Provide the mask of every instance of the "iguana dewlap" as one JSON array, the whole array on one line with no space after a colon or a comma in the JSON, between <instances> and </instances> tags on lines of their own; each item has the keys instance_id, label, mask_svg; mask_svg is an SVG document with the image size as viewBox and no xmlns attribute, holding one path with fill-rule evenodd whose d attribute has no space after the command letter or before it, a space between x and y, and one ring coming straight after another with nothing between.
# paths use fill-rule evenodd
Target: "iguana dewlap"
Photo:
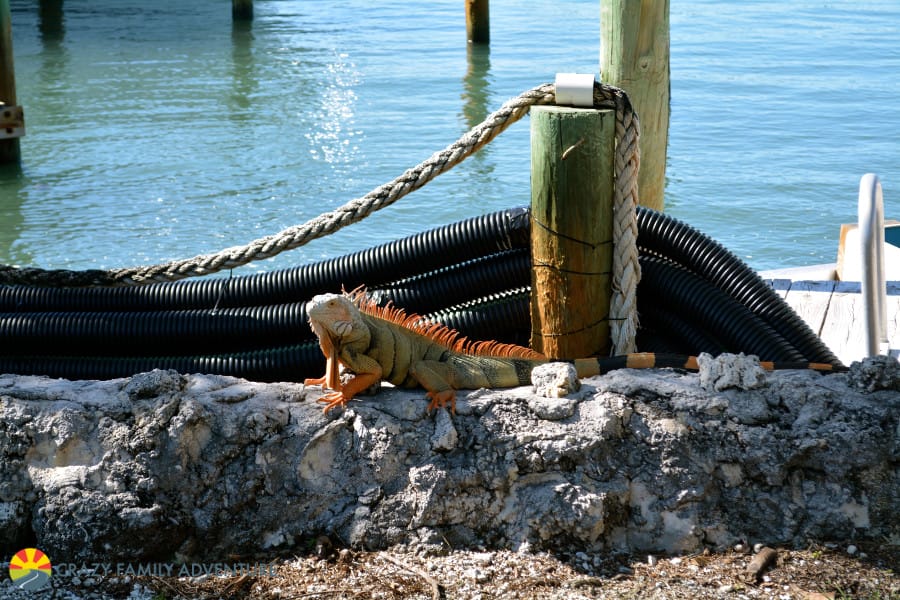
<instances>
[{"instance_id":1,"label":"iguana dewlap","mask_svg":"<svg viewBox=\"0 0 900 600\"><path fill-rule=\"evenodd\" d=\"M429 410L449 405L455 413L455 390L511 387L529 384L531 372L536 366L549 362L544 356L527 348L510 344L470 341L443 325L428 323L421 317L390 306L380 307L368 299L361 290L346 294L327 294L315 296L307 305L309 321L326 359L326 373L322 378L304 380L306 385L319 384L332 390L319 400L326 403L325 412L337 406L343 406L358 393L381 381L387 381L397 386L425 388L430 399ZM615 357L573 360L578 377L587 377L622 368L670 367L698 370L696 357L680 355L661 355L649 353L638 353ZM784 365L762 362L764 368L812 368L828 371L832 366L809 363ZM341 364L354 375L351 380L342 385L339 372Z\"/></svg>"}]
</instances>

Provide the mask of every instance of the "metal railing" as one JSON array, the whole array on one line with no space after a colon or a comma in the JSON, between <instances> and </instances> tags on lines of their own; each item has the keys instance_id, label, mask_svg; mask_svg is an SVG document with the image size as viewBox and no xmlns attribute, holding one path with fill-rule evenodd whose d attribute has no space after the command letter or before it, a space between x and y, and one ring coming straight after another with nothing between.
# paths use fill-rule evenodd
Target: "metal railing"
<instances>
[{"instance_id":1,"label":"metal railing","mask_svg":"<svg viewBox=\"0 0 900 600\"><path fill-rule=\"evenodd\" d=\"M861 249L861 290L863 295L865 332L866 356L872 356L887 353L889 345L887 334L885 256L884 212L882 187L877 175L868 172L861 178L858 201L858 215Z\"/></svg>"}]
</instances>

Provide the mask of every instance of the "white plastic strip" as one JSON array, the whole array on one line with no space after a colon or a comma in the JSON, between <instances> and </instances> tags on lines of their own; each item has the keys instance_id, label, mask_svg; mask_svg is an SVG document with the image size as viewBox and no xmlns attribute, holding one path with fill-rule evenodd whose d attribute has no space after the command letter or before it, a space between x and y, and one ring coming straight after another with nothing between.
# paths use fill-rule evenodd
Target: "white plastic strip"
<instances>
[{"instance_id":1,"label":"white plastic strip","mask_svg":"<svg viewBox=\"0 0 900 600\"><path fill-rule=\"evenodd\" d=\"M555 86L556 104L561 105L569 105L577 107L593 107L593 94L595 78L593 74L561 73L557 73L555 81Z\"/></svg>"},{"instance_id":2,"label":"white plastic strip","mask_svg":"<svg viewBox=\"0 0 900 600\"><path fill-rule=\"evenodd\" d=\"M886 287L884 257L884 213L882 187L876 174L868 173L861 177L858 200L858 213L862 259L861 290L863 296L866 352L869 357L881 354L882 347L887 348Z\"/></svg>"}]
</instances>

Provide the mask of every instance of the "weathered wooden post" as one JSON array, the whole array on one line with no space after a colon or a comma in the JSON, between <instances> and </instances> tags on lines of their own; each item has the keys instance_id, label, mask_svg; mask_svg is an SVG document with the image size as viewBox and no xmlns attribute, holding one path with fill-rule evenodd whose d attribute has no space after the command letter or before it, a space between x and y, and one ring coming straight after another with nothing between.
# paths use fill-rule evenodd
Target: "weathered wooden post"
<instances>
[{"instance_id":1,"label":"weathered wooden post","mask_svg":"<svg viewBox=\"0 0 900 600\"><path fill-rule=\"evenodd\" d=\"M65 28L64 23L64 15L63 6L64 0L40 0L38 9L39 21L38 27L41 35L41 39L45 46L49 45L58 44L63 41Z\"/></svg>"},{"instance_id":2,"label":"weathered wooden post","mask_svg":"<svg viewBox=\"0 0 900 600\"><path fill-rule=\"evenodd\" d=\"M11 14L8 0L0 0L0 163L15 162L20 161L20 148L19 139L24 133L24 120L22 108L17 105L11 25Z\"/></svg>"},{"instance_id":3,"label":"weathered wooden post","mask_svg":"<svg viewBox=\"0 0 900 600\"><path fill-rule=\"evenodd\" d=\"M639 204L658 210L664 210L666 156L670 108L669 24L669 0L644 1L622 0L601 0L601 81L626 91L640 119L641 131L640 141L641 163L639 178Z\"/></svg>"},{"instance_id":4,"label":"weathered wooden post","mask_svg":"<svg viewBox=\"0 0 900 600\"><path fill-rule=\"evenodd\" d=\"M532 348L552 358L569 359L606 354L609 350L609 317L612 258L612 212L614 187L615 111L557 106L533 106L531 110L531 170L532 192L531 209L532 289L531 296Z\"/></svg>"},{"instance_id":5,"label":"weathered wooden post","mask_svg":"<svg viewBox=\"0 0 900 600\"><path fill-rule=\"evenodd\" d=\"M253 20L253 0L232 0L232 15L234 20Z\"/></svg>"},{"instance_id":6,"label":"weathered wooden post","mask_svg":"<svg viewBox=\"0 0 900 600\"><path fill-rule=\"evenodd\" d=\"M488 43L490 39L489 10L489 0L465 0L467 38L470 43Z\"/></svg>"},{"instance_id":7,"label":"weathered wooden post","mask_svg":"<svg viewBox=\"0 0 900 600\"><path fill-rule=\"evenodd\" d=\"M467 62L468 68L463 80L465 102L462 109L468 127L473 128L484 120L488 114L489 84L487 76L490 66L490 45L467 44Z\"/></svg>"}]
</instances>

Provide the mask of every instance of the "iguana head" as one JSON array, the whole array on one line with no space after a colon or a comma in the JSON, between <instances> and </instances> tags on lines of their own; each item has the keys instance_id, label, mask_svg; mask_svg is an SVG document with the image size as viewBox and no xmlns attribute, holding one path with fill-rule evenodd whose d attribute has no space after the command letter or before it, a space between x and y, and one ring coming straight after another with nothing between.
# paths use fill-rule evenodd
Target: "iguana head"
<instances>
[{"instance_id":1,"label":"iguana head","mask_svg":"<svg viewBox=\"0 0 900 600\"><path fill-rule=\"evenodd\" d=\"M351 298L346 295L334 294L328 294L316 295L307 303L306 308L310 326L322 344L326 340L339 350L343 346L358 340L362 336L368 335L368 329L365 324L358 308Z\"/></svg>"},{"instance_id":2,"label":"iguana head","mask_svg":"<svg viewBox=\"0 0 900 600\"><path fill-rule=\"evenodd\" d=\"M317 337L322 351L326 358L326 385L333 390L341 390L339 370L342 352L364 351L368 346L371 334L362 317L358 308L351 298L345 295L331 294L316 295L307 303L306 308L310 326Z\"/></svg>"}]
</instances>

